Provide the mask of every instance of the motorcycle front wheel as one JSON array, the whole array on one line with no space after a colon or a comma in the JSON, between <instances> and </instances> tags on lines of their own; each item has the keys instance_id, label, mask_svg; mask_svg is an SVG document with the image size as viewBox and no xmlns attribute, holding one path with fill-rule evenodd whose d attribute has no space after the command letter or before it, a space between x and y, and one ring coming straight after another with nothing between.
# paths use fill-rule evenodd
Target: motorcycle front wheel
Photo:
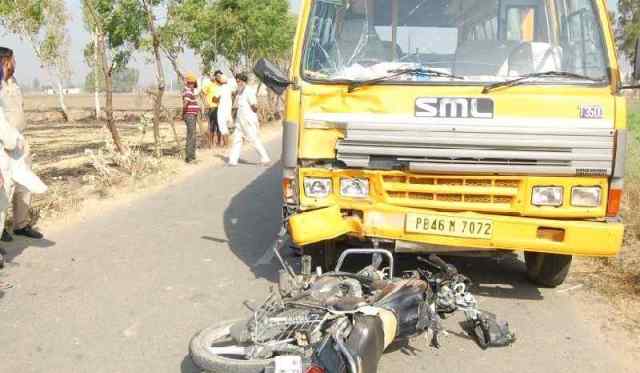
<instances>
[{"instance_id":1,"label":"motorcycle front wheel","mask_svg":"<svg viewBox=\"0 0 640 373\"><path fill-rule=\"evenodd\" d=\"M275 359L246 359L243 352L246 346L238 346L231 336L231 329L235 324L246 322L245 320L234 320L220 323L204 329L195 335L190 342L190 356L195 365L206 372L221 373L263 373L268 366L273 366Z\"/></svg>"}]
</instances>

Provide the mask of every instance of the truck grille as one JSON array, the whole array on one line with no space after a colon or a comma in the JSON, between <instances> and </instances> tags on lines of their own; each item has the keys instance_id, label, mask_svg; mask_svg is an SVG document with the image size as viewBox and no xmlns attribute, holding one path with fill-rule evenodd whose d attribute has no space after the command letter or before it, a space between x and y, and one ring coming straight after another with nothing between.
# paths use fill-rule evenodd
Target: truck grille
<instances>
[{"instance_id":1,"label":"truck grille","mask_svg":"<svg viewBox=\"0 0 640 373\"><path fill-rule=\"evenodd\" d=\"M541 120L520 118L488 119L411 118L377 114L317 114L308 116L312 123L321 121L342 130L344 135L336 144L336 159L349 168L376 169L405 169L417 173L463 175L513 175L568 176L610 176L612 172L616 132L611 121L557 119Z\"/></svg>"},{"instance_id":2,"label":"truck grille","mask_svg":"<svg viewBox=\"0 0 640 373\"><path fill-rule=\"evenodd\" d=\"M462 210L501 213L518 213L522 204L522 180L517 177L490 177L486 178L478 177L471 178L459 177L438 177L415 175L397 175L392 176L383 176L383 188L386 195L387 203L400 206L446 210Z\"/></svg>"}]
</instances>

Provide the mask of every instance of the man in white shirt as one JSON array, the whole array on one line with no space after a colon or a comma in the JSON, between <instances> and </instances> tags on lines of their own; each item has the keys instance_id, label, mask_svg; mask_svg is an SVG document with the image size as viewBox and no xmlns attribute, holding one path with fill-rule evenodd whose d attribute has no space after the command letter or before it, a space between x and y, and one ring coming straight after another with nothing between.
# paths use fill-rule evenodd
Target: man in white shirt
<instances>
[{"instance_id":1,"label":"man in white shirt","mask_svg":"<svg viewBox=\"0 0 640 373\"><path fill-rule=\"evenodd\" d=\"M258 109L256 91L248 86L248 78L246 74L241 73L236 76L236 80L238 88L236 98L233 106L237 111L235 122L236 127L234 132L231 150L229 154L228 161L228 166L236 166L238 163L243 144L246 139L256 150L260 158L260 165L268 165L271 161L267 152L259 136L259 121L257 113Z\"/></svg>"}]
</instances>

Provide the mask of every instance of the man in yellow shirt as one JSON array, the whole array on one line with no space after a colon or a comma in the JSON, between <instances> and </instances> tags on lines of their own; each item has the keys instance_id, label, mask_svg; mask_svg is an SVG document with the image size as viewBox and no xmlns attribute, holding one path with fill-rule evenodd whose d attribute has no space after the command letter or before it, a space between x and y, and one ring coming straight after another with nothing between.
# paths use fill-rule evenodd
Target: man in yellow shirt
<instances>
[{"instance_id":1,"label":"man in yellow shirt","mask_svg":"<svg viewBox=\"0 0 640 373\"><path fill-rule=\"evenodd\" d=\"M214 144L221 145L223 141L223 135L221 134L218 122L218 109L220 98L221 88L221 81L223 74L220 70L216 70L211 76L211 79L205 82L202 88L202 92L205 98L205 104L208 109L208 117L209 129L208 136L209 148Z\"/></svg>"}]
</instances>

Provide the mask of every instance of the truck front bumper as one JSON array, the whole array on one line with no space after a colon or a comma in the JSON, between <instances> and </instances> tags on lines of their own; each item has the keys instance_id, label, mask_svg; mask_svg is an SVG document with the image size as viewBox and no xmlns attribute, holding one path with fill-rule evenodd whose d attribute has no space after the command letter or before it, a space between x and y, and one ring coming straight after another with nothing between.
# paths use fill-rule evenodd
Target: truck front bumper
<instances>
[{"instance_id":1,"label":"truck front bumper","mask_svg":"<svg viewBox=\"0 0 640 373\"><path fill-rule=\"evenodd\" d=\"M586 256L613 256L618 254L622 245L624 230L622 222L600 221L556 220L511 216L482 214L469 212L459 213L444 213L419 209L406 209L401 212L384 209L369 210L360 215L353 215L348 211L341 211L338 205L296 214L289 219L289 232L295 244L302 246L347 235L363 238L377 238L442 247L454 250L466 249L471 250L521 250L559 254ZM493 236L489 239L465 238L426 234L409 233L405 229L406 215L409 213L450 216L472 219L487 219L493 221ZM421 251L420 245L415 245L415 251Z\"/></svg>"}]
</instances>

